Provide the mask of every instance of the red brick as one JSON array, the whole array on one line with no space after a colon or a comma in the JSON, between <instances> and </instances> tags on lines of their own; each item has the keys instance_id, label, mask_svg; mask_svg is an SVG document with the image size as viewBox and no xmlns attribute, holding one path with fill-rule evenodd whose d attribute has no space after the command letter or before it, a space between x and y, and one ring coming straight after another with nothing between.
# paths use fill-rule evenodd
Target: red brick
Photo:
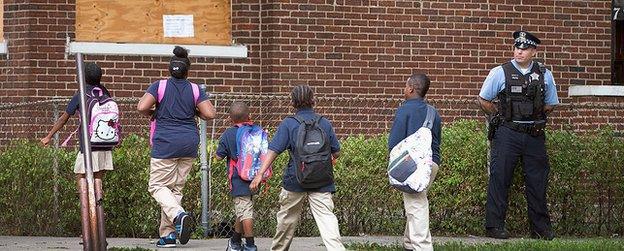
<instances>
[{"instance_id":1,"label":"red brick","mask_svg":"<svg viewBox=\"0 0 624 251\"><path fill-rule=\"evenodd\" d=\"M357 0L344 0L333 6L324 0L305 0L264 4L261 23L258 2L234 0L232 4L232 34L235 41L249 47L249 59L194 58L190 80L207 83L211 92L241 92L288 93L293 84L308 83L317 86L324 95L347 96L355 94L401 99L401 86L408 75L415 71L426 72L436 84L430 90L430 96L443 100L474 99L490 69L512 58L510 34L514 29L525 29L535 32L544 42L540 54L551 68L558 84L558 93L563 103L602 102L618 105L622 98L567 98L569 83L582 79L584 84L610 84L611 48L610 4L604 1L494 0L484 5L477 1L429 2L382 0L365 4ZM74 58L65 59L65 36L74 38L75 6L73 1L49 1L44 4L34 0L29 0L15 8L5 7L4 35L9 42L9 57L0 61L0 102L36 100L57 95L72 95L76 89ZM118 96L139 97L150 82L168 76L168 57L128 56L87 56L87 60L96 62L104 68L104 79ZM623 114L616 114L617 108L580 109L569 106L554 114L552 121L580 124L575 129L589 128L590 123L616 123L615 128L624 128ZM380 117L367 116L357 125L336 121L341 133L363 133L362 126L381 127L373 133L385 132L388 125L379 121ZM479 117L476 107L439 103L446 107L441 113L445 120ZM585 67L583 72L572 72L569 67ZM344 110L340 112L366 113L360 109ZM0 135L0 142L6 142L4 136Z\"/></svg>"}]
</instances>

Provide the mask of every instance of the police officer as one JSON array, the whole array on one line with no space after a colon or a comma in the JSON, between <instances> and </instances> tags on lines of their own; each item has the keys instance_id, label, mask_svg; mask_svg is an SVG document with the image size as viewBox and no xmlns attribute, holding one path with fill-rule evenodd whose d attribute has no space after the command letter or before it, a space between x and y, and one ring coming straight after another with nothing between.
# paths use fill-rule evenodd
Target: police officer
<instances>
[{"instance_id":1,"label":"police officer","mask_svg":"<svg viewBox=\"0 0 624 251\"><path fill-rule=\"evenodd\" d=\"M552 240L554 236L546 203L546 189L548 180L549 166L545 145L544 129L547 116L559 102L552 73L541 64L533 60L540 40L531 33L524 31L517 31L513 33L514 43L514 58L510 61L494 68L490 71L482 86L479 96L479 103L483 110L491 117L497 118L496 130L492 137L489 182L487 193L486 214L486 226L487 235L494 238L503 239L510 238L505 226L505 222L508 200L508 192L513 176L513 172L518 160L522 160L526 188L525 190L528 206L528 212L531 228L531 237L541 239Z\"/></svg>"}]
</instances>

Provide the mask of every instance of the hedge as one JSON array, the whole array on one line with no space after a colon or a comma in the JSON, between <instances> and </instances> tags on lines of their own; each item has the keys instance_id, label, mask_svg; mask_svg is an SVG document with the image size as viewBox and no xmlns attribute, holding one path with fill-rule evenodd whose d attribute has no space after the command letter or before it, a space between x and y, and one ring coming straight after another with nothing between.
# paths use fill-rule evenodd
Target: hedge
<instances>
[{"instance_id":1,"label":"hedge","mask_svg":"<svg viewBox=\"0 0 624 251\"><path fill-rule=\"evenodd\" d=\"M580 135L567 131L554 131L547 134L547 145L551 167L548 194L549 209L556 234L567 236L601 236L624 235L624 141L608 129L589 134ZM4 227L0 229L0 235L41 235L78 236L80 232L79 202L72 167L77 152L40 147L33 142L16 141L0 153L0 222ZM443 128L441 155L443 162L429 193L431 228L434 235L484 235L484 212L487 182L487 146L483 124L475 121L459 121ZM368 137L353 136L342 140L342 154L335 168L337 191L334 196L335 212L339 220L342 235L402 235L404 227L403 207L400 193L389 187L385 172L387 161L387 136ZM115 171L108 172L104 180L107 236L126 237L156 237L160 212L158 207L147 191L149 171L149 148L145 138L134 135L125 138L121 146L113 151ZM211 224L216 236L228 236L233 214L223 161L212 161ZM277 198L281 188L281 175L289 154L282 153L274 166L275 175L269 182L268 190L255 197L256 222L255 227L257 236L272 236L276 225L275 214L278 208ZM521 168L517 168L510 194L507 227L514 236L526 236L529 232ZM199 218L201 214L199 161L190 176L185 189L184 207ZM315 223L308 209L303 215L296 234L300 236L318 235ZM58 207L58 215L53 214L53 189L54 179L52 166L55 155L60 168ZM194 236L201 236L201 227ZM208 147L214 150L214 143Z\"/></svg>"}]
</instances>

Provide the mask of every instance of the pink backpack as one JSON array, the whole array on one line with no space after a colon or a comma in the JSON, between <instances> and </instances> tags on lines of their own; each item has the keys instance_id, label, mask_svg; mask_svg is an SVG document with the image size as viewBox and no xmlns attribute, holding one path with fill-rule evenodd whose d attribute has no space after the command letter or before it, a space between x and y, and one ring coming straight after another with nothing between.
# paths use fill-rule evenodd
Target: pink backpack
<instances>
[{"instance_id":1,"label":"pink backpack","mask_svg":"<svg viewBox=\"0 0 624 251\"><path fill-rule=\"evenodd\" d=\"M167 84L168 79L164 79L159 81L158 85L157 100L157 105L161 102L164 96ZM194 101L195 105L197 105L200 93L199 92L199 88L197 84L190 82L192 89ZM153 137L156 129L156 125L155 114L151 120L150 125L150 145L153 145Z\"/></svg>"},{"instance_id":2,"label":"pink backpack","mask_svg":"<svg viewBox=\"0 0 624 251\"><path fill-rule=\"evenodd\" d=\"M86 94L86 108L88 120L88 133L87 137L90 142L92 147L112 147L116 146L120 143L121 125L120 127L119 116L120 112L117 103L99 87L94 87L91 92ZM73 131L60 146L66 147L73 135L77 133L80 127Z\"/></svg>"}]
</instances>

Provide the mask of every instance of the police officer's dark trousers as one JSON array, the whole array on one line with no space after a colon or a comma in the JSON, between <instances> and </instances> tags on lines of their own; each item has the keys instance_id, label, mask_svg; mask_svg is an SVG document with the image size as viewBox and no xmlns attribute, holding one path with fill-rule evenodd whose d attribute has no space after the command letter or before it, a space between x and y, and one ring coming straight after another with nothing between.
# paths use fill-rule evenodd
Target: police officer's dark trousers
<instances>
[{"instance_id":1,"label":"police officer's dark trousers","mask_svg":"<svg viewBox=\"0 0 624 251\"><path fill-rule=\"evenodd\" d=\"M550 230L550 219L548 213L546 202L546 190L548 179L549 167L548 158L545 147L545 139L544 135L534 137L529 134L512 130L504 126L500 126L497 131L492 141L491 152L490 172L488 190L486 209L486 228L503 228L505 225L505 220L508 203L508 191L512 181L514 169L520 159L522 160L522 165L526 187L525 191L528 207L528 214L530 221L532 230L540 233L546 230Z\"/></svg>"}]
</instances>

